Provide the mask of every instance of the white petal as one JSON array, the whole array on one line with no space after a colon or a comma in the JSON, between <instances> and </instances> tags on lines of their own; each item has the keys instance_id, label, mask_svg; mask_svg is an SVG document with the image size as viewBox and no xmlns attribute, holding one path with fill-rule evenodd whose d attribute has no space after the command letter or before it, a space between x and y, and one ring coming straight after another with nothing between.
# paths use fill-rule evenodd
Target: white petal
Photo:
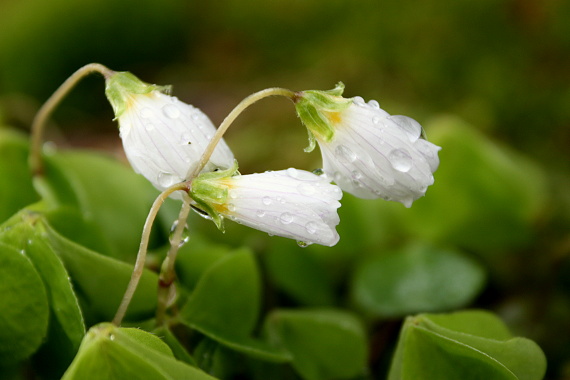
<instances>
[{"instance_id":1,"label":"white petal","mask_svg":"<svg viewBox=\"0 0 570 380\"><path fill-rule=\"evenodd\" d=\"M341 121L335 125L335 136L331 142L319 142L323 157L323 169L342 189L359 197L369 199L381 197L388 200L398 201L409 207L413 201L424 195L427 187L433 183L433 173L437 168L439 161L437 154L439 147L420 138L421 126L413 119L403 116L391 116L375 105L358 100L341 113Z\"/></svg>"},{"instance_id":2,"label":"white petal","mask_svg":"<svg viewBox=\"0 0 570 380\"><path fill-rule=\"evenodd\" d=\"M339 221L337 210L340 206L339 200L342 196L342 191L337 186L330 184L328 180L309 172L291 168L286 170L238 176L223 181L230 187L228 199L222 214L231 220L268 233L274 235L285 237L308 243L316 243L328 246L333 246L338 242L339 238L335 228Z\"/></svg>"},{"instance_id":3,"label":"white petal","mask_svg":"<svg viewBox=\"0 0 570 380\"><path fill-rule=\"evenodd\" d=\"M158 189L162 191L176 183L184 181L188 172L196 165L206 147L216 130L212 123L205 114L198 109L182 102L175 98L156 91L143 95L133 95L126 110L119 118L120 133L126 155L134 170L144 176ZM233 155L226 143L222 139L216 148L205 170L209 171L218 167L223 169L233 166Z\"/></svg>"}]
</instances>

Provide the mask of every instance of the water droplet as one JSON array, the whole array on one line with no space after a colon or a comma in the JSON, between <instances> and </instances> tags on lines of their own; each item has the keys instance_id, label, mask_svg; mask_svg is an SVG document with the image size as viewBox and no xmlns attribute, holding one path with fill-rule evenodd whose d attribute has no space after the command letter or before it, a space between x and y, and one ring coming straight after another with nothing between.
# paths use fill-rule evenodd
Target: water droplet
<instances>
[{"instance_id":1,"label":"water droplet","mask_svg":"<svg viewBox=\"0 0 570 380\"><path fill-rule=\"evenodd\" d=\"M293 168L288 168L286 171L289 176L293 178L297 178L298 174L298 173L297 169Z\"/></svg>"},{"instance_id":2,"label":"water droplet","mask_svg":"<svg viewBox=\"0 0 570 380\"><path fill-rule=\"evenodd\" d=\"M232 203L230 203L227 205L227 209L232 212L236 210L236 206Z\"/></svg>"},{"instance_id":3,"label":"water droplet","mask_svg":"<svg viewBox=\"0 0 570 380\"><path fill-rule=\"evenodd\" d=\"M318 176L320 176L324 174L325 174L323 169L321 168L319 168L314 170L313 169L312 173Z\"/></svg>"},{"instance_id":4,"label":"water droplet","mask_svg":"<svg viewBox=\"0 0 570 380\"><path fill-rule=\"evenodd\" d=\"M182 239L180 241L178 245L178 248L180 248L188 242L190 238L188 232L187 234L187 230L185 230L186 234L182 236Z\"/></svg>"},{"instance_id":5,"label":"water droplet","mask_svg":"<svg viewBox=\"0 0 570 380\"><path fill-rule=\"evenodd\" d=\"M375 100L371 100L368 102L369 106L370 106L375 109L379 109L380 107L380 105L379 105L378 101Z\"/></svg>"},{"instance_id":6,"label":"water droplet","mask_svg":"<svg viewBox=\"0 0 570 380\"><path fill-rule=\"evenodd\" d=\"M201 116L200 112L193 112L191 116L193 120L199 120Z\"/></svg>"},{"instance_id":7,"label":"water droplet","mask_svg":"<svg viewBox=\"0 0 570 380\"><path fill-rule=\"evenodd\" d=\"M145 123L145 128L147 131L151 131L155 129L154 125L151 123L147 123L146 125Z\"/></svg>"},{"instance_id":8,"label":"water droplet","mask_svg":"<svg viewBox=\"0 0 570 380\"><path fill-rule=\"evenodd\" d=\"M317 231L318 227L316 223L312 222L308 222L305 226L306 230L309 234L315 234Z\"/></svg>"},{"instance_id":9,"label":"water droplet","mask_svg":"<svg viewBox=\"0 0 570 380\"><path fill-rule=\"evenodd\" d=\"M152 117L154 113L153 112L151 108L146 107L146 108L141 109L139 115L143 118L147 118L147 119Z\"/></svg>"},{"instance_id":10,"label":"water droplet","mask_svg":"<svg viewBox=\"0 0 570 380\"><path fill-rule=\"evenodd\" d=\"M356 161L357 157L356 153L354 153L351 149L344 145L338 145L335 149L335 154L338 159L342 162L347 163L351 163L355 161Z\"/></svg>"},{"instance_id":11,"label":"water droplet","mask_svg":"<svg viewBox=\"0 0 570 380\"><path fill-rule=\"evenodd\" d=\"M265 216L265 214L266 214L264 210L257 210L256 215L261 218Z\"/></svg>"},{"instance_id":12,"label":"water droplet","mask_svg":"<svg viewBox=\"0 0 570 380\"><path fill-rule=\"evenodd\" d=\"M230 189L228 193L230 198L235 199L238 197L237 191L234 189Z\"/></svg>"},{"instance_id":13,"label":"water droplet","mask_svg":"<svg viewBox=\"0 0 570 380\"><path fill-rule=\"evenodd\" d=\"M302 248L305 248L307 247L312 244L304 241L297 241L297 245Z\"/></svg>"},{"instance_id":14,"label":"water droplet","mask_svg":"<svg viewBox=\"0 0 570 380\"><path fill-rule=\"evenodd\" d=\"M363 98L359 96L357 96L352 98L354 104L361 107L365 105L366 104Z\"/></svg>"},{"instance_id":15,"label":"water droplet","mask_svg":"<svg viewBox=\"0 0 570 380\"><path fill-rule=\"evenodd\" d=\"M377 116L373 116L372 120L373 124L377 125L381 123L381 117Z\"/></svg>"},{"instance_id":16,"label":"water droplet","mask_svg":"<svg viewBox=\"0 0 570 380\"><path fill-rule=\"evenodd\" d=\"M171 186L175 184L177 181L176 177L173 174L165 172L162 172L158 174L157 179L158 184L162 187L166 188Z\"/></svg>"},{"instance_id":17,"label":"water droplet","mask_svg":"<svg viewBox=\"0 0 570 380\"><path fill-rule=\"evenodd\" d=\"M422 128L420 124L415 120L409 117L401 115L395 115L388 118L393 121L405 132L411 142L417 141L422 132Z\"/></svg>"},{"instance_id":18,"label":"water droplet","mask_svg":"<svg viewBox=\"0 0 570 380\"><path fill-rule=\"evenodd\" d=\"M388 158L393 168L401 172L406 172L410 170L412 166L412 158L406 150L402 149L393 149L390 154Z\"/></svg>"},{"instance_id":19,"label":"water droplet","mask_svg":"<svg viewBox=\"0 0 570 380\"><path fill-rule=\"evenodd\" d=\"M268 196L264 196L262 199L262 203L265 205L270 205L272 203L272 199Z\"/></svg>"},{"instance_id":20,"label":"water droplet","mask_svg":"<svg viewBox=\"0 0 570 380\"><path fill-rule=\"evenodd\" d=\"M293 220L294 218L292 214L285 212L286 213L281 214L280 219L281 223L286 224L290 224Z\"/></svg>"},{"instance_id":21,"label":"water droplet","mask_svg":"<svg viewBox=\"0 0 570 380\"><path fill-rule=\"evenodd\" d=\"M315 193L316 191L315 187L312 185L308 183L300 183L297 187L298 192L303 195L309 196Z\"/></svg>"},{"instance_id":22,"label":"water droplet","mask_svg":"<svg viewBox=\"0 0 570 380\"><path fill-rule=\"evenodd\" d=\"M357 180L362 178L362 173L356 170L354 170L353 172L352 170L351 176L352 174L352 178Z\"/></svg>"},{"instance_id":23,"label":"water droplet","mask_svg":"<svg viewBox=\"0 0 570 380\"><path fill-rule=\"evenodd\" d=\"M109 336L109 340L114 341L115 339L115 335L114 334L110 334Z\"/></svg>"},{"instance_id":24,"label":"water droplet","mask_svg":"<svg viewBox=\"0 0 570 380\"><path fill-rule=\"evenodd\" d=\"M171 104L166 104L168 105L163 106L162 111L165 116L171 119L175 119L179 117L180 115L180 111L175 105Z\"/></svg>"}]
</instances>

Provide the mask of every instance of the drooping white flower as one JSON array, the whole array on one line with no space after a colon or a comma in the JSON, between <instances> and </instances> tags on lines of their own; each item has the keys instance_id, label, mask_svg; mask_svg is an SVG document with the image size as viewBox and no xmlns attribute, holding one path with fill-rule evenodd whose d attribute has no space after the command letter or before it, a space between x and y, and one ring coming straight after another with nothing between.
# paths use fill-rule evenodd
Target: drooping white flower
<instances>
[{"instance_id":1,"label":"drooping white flower","mask_svg":"<svg viewBox=\"0 0 570 380\"><path fill-rule=\"evenodd\" d=\"M275 235L294 239L305 244L315 243L327 246L333 246L338 242L339 236L335 228L339 222L338 210L342 193L341 189L322 177L306 171L291 168L285 170L246 175L233 175L236 171L203 173L192 182L190 196L197 202L198 206L208 213L220 228L222 223L221 216L244 225Z\"/></svg>"},{"instance_id":2,"label":"drooping white flower","mask_svg":"<svg viewBox=\"0 0 570 380\"><path fill-rule=\"evenodd\" d=\"M112 105L119 123L120 134L126 156L134 170L144 176L158 189L162 191L175 184L184 181L189 173L195 168L201 156L216 130L209 118L200 110L164 93L167 88L144 83L130 73L119 72L107 79L106 94ZM225 142L221 139L203 171L211 171L218 168L225 169L232 167L234 160L233 154Z\"/></svg>"},{"instance_id":3,"label":"drooping white flower","mask_svg":"<svg viewBox=\"0 0 570 380\"><path fill-rule=\"evenodd\" d=\"M296 101L297 112L309 131L311 145L307 150L312 150L316 141L322 151L324 172L344 190L358 197L367 199L380 198L399 202L408 207L417 199L425 195L428 186L434 183L433 175L439 164L438 152L441 148L427 141L422 135L422 128L418 122L406 116L392 116L382 109L377 102L373 100L366 104L361 97L346 99L341 96L344 87L341 82L333 91L307 91L300 93Z\"/></svg>"}]
</instances>

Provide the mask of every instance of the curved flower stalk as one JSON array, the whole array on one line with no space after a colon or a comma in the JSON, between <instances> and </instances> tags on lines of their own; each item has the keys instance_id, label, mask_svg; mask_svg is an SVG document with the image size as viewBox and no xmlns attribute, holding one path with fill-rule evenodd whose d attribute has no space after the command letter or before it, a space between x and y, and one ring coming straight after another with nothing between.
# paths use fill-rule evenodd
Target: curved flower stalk
<instances>
[{"instance_id":1,"label":"curved flower stalk","mask_svg":"<svg viewBox=\"0 0 570 380\"><path fill-rule=\"evenodd\" d=\"M200 174L192 183L190 195L204 211L208 213L219 228L223 229L223 217L270 234L294 239L304 244L316 243L327 246L333 246L338 242L339 236L335 228L339 222L337 211L342 194L340 188L330 183L327 179L309 172L292 168L285 170L246 175L239 175L236 165L233 169Z\"/></svg>"},{"instance_id":2,"label":"curved flower stalk","mask_svg":"<svg viewBox=\"0 0 570 380\"><path fill-rule=\"evenodd\" d=\"M166 94L169 88L144 83L128 72L118 72L106 79L106 94L113 107L119 127L125 153L133 169L144 176L158 189L163 191L176 183L185 182L187 175L198 163L206 147L216 131L216 129L208 117L198 109ZM203 171L229 168L233 165L234 157L226 143L222 139L217 146Z\"/></svg>"},{"instance_id":3,"label":"curved flower stalk","mask_svg":"<svg viewBox=\"0 0 570 380\"><path fill-rule=\"evenodd\" d=\"M438 152L441 148L427 141L422 134L422 127L417 121L405 116L392 116L380 108L379 103L373 100L367 103L360 97L348 99L341 96L345 86L340 82L335 89L328 91L307 91L298 93L296 108L299 116L309 131L310 146L305 151L312 151L317 141L322 152L324 173L344 190L358 197L367 199L380 198L399 202L408 207L417 199L425 195L428 186L434 183L433 175L439 164Z\"/></svg>"}]
</instances>

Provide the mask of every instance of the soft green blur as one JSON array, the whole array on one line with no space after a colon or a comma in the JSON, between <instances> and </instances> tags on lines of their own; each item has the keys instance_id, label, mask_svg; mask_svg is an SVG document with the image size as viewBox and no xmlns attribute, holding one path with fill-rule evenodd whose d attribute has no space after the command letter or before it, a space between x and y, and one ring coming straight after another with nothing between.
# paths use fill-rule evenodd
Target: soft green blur
<instances>
[{"instance_id":1,"label":"soft green blur","mask_svg":"<svg viewBox=\"0 0 570 380\"><path fill-rule=\"evenodd\" d=\"M266 268L283 293L301 305L353 304L372 319L386 317L359 301L360 285L370 277L368 263L381 266L391 253L405 251L410 241L459 252L489 274L485 288L477 298L450 307L472 306L496 311L516 334L533 339L546 351L549 378L560 379L570 375L570 76L570 2L550 0L411 1L233 0L215 2L176 0L50 0L4 0L0 2L0 124L26 129L42 102L75 70L87 63L98 62L118 71L129 71L148 83L173 86L173 95L204 110L217 125L242 98L264 88L278 86L294 90L329 89L342 80L346 86L344 95L376 99L388 113L411 116L425 126L428 138L442 147L440 168L435 174L435 184L409 209L379 200L366 202L345 194L341 212L340 243L334 248L311 247L302 249L282 238L267 239L265 235L228 222L225 237L211 225L196 221L196 228L208 236L238 246L246 243L264 255ZM303 153L307 143L306 130L296 118L293 105L286 99L267 99L247 110L230 130L226 139L239 161L241 173L296 167L311 170L320 166L319 152ZM112 112L104 95L103 80L94 76L83 81L55 114L48 136L63 145L87 146L116 152L120 143ZM18 197L11 192L8 199L16 199L1 222L31 201L28 192ZM0 174L12 176L18 167L0 168ZM308 275L312 294L303 293Z\"/></svg>"}]
</instances>

